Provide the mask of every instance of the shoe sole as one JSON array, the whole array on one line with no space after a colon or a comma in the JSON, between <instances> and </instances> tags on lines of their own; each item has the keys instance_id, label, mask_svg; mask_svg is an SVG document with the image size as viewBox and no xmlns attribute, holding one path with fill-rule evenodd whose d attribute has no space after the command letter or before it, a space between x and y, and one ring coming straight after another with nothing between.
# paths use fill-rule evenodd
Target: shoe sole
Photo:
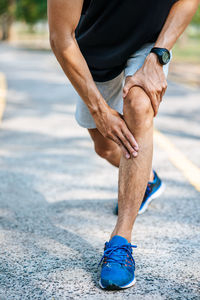
<instances>
[{"instance_id":1,"label":"shoe sole","mask_svg":"<svg viewBox=\"0 0 200 300\"><path fill-rule=\"evenodd\" d=\"M164 183L161 183L160 187L159 188L155 193L151 195L142 208L138 213L139 215L144 213L147 209L149 205L152 201L153 200L159 197L164 191L166 187Z\"/></svg>"},{"instance_id":2,"label":"shoe sole","mask_svg":"<svg viewBox=\"0 0 200 300\"><path fill-rule=\"evenodd\" d=\"M103 286L101 282L101 278L99 281L99 284L102 289L111 290L115 290L124 289L134 286L136 282L136 278L134 278L133 281L132 281L128 284L123 286L119 286L115 285L114 284L106 287Z\"/></svg>"}]
</instances>

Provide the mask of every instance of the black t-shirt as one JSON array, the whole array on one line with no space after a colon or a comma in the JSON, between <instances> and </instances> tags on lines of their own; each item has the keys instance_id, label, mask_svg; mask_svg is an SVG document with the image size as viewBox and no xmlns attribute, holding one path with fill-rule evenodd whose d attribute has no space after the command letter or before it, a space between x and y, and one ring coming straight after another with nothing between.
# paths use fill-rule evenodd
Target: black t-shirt
<instances>
[{"instance_id":1,"label":"black t-shirt","mask_svg":"<svg viewBox=\"0 0 200 300\"><path fill-rule=\"evenodd\" d=\"M85 0L84 2L82 14L80 21L76 29L76 38L81 51L87 62L93 77L95 81L106 81L112 79L121 73L129 56L140 48L144 44L150 42L155 42L162 28L169 13L171 6L178 0L109 0Z\"/></svg>"}]
</instances>

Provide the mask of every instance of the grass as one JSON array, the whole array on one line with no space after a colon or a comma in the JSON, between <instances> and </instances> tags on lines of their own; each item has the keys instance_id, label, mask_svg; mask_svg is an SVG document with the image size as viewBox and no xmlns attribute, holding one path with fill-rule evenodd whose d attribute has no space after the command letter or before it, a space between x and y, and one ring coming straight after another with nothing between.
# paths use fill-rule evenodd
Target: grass
<instances>
[{"instance_id":1,"label":"grass","mask_svg":"<svg viewBox=\"0 0 200 300\"><path fill-rule=\"evenodd\" d=\"M188 63L195 63L200 64L200 38L188 38L184 43L180 43L179 40L175 45L173 49L173 57L174 61Z\"/></svg>"}]
</instances>

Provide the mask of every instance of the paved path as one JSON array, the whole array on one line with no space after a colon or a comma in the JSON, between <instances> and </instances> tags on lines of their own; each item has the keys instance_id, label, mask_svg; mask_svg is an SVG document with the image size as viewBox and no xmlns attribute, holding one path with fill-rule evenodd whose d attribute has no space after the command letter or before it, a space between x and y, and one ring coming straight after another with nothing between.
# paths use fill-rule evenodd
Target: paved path
<instances>
[{"instance_id":1,"label":"paved path","mask_svg":"<svg viewBox=\"0 0 200 300\"><path fill-rule=\"evenodd\" d=\"M95 155L92 144L86 131L77 125L73 117L75 106L76 94L58 66L53 56L48 52L29 51L16 49L0 44L0 70L6 74L8 82L8 96L6 109L0 133L0 299L12 300L41 299L139 299L143 300L176 299L199 299L198 287L200 276L199 260L200 254L200 236L199 232L200 194L189 183L180 171L174 167L168 159L167 153L156 145L154 156L154 166L167 185L167 189L161 198L152 203L147 213L137 218L133 234L133 242L139 246L135 251L137 284L133 288L118 292L105 292L98 287L98 263L102 253L104 241L108 238L116 219L112 212L116 202L117 192L117 170ZM169 138L178 149L199 168L200 166L200 118L199 91L190 89L171 83L160 110L160 115L156 121L156 127Z\"/></svg>"}]
</instances>

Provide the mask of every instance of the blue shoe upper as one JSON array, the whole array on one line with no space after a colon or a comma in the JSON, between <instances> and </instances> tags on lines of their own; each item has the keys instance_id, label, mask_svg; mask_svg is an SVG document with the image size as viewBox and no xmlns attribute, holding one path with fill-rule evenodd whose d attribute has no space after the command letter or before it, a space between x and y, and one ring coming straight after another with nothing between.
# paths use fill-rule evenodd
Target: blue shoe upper
<instances>
[{"instance_id":1,"label":"blue shoe upper","mask_svg":"<svg viewBox=\"0 0 200 300\"><path fill-rule=\"evenodd\" d=\"M140 211L142 209L144 205L151 195L152 195L160 188L161 184L161 179L160 179L155 171L153 171L154 175L154 177L153 181L149 181L147 186L143 200L140 207Z\"/></svg>"},{"instance_id":2,"label":"blue shoe upper","mask_svg":"<svg viewBox=\"0 0 200 300\"><path fill-rule=\"evenodd\" d=\"M104 254L100 262L100 265L102 262L101 279L101 283L104 288L113 287L122 287L128 284L134 280L135 263L134 259L132 255L132 248L136 248L138 246L131 245L125 238L115 235L110 241L105 243Z\"/></svg>"}]
</instances>

